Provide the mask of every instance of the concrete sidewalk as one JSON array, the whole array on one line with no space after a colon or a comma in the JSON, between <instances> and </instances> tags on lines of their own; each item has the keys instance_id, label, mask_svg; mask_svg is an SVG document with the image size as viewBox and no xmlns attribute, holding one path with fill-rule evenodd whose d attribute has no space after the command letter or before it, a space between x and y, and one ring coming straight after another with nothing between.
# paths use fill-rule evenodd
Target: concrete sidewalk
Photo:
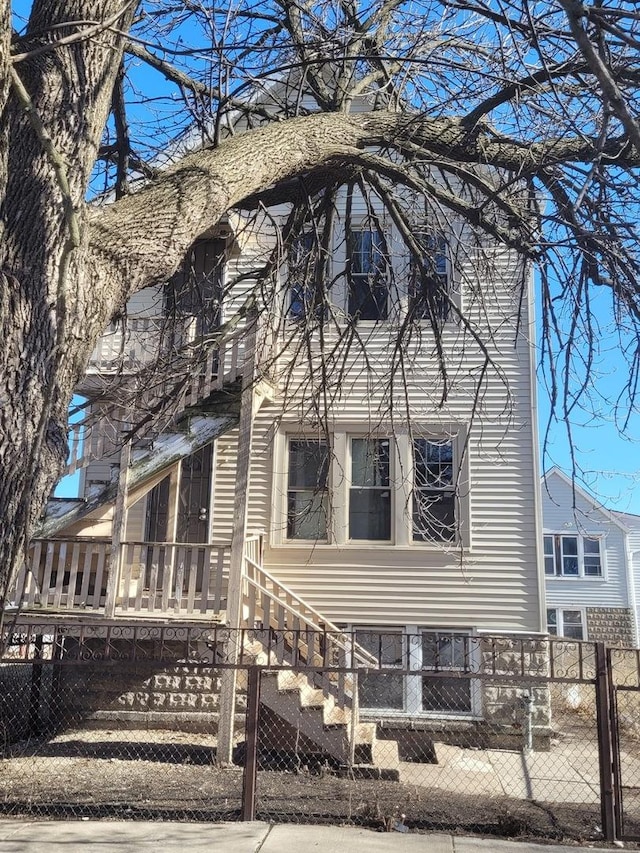
<instances>
[{"instance_id":1,"label":"concrete sidewalk","mask_svg":"<svg viewBox=\"0 0 640 853\"><path fill-rule=\"evenodd\" d=\"M576 849L604 850L586 845L581 848L573 846L541 845L524 842L454 836L446 834L381 833L352 827L294 825L271 825L259 822L209 824L157 822L87 821L35 821L0 819L0 850L5 853L72 853L90 848L102 853L142 853L160 850L164 853L266 853L306 853L311 850L320 853L446 853L566 853L575 853Z\"/></svg>"}]
</instances>

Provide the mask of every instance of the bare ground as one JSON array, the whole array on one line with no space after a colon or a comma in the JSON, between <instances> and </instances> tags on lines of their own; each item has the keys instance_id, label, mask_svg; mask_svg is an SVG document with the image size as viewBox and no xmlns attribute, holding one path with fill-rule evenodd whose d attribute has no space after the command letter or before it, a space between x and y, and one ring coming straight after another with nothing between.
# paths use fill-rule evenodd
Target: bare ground
<instances>
[{"instance_id":1,"label":"bare ground","mask_svg":"<svg viewBox=\"0 0 640 853\"><path fill-rule=\"evenodd\" d=\"M215 764L215 738L207 735L164 731L82 731L66 732L53 738L24 741L8 747L0 764L0 809L4 814L78 818L82 817L205 820L238 819L240 812L243 779L240 767L218 768ZM418 786L377 780L341 778L322 766L311 770L293 766L287 756L265 755L257 782L256 818L281 822L354 823L384 830L402 815L411 831L433 830L481 834L563 843L600 841L598 807L465 795ZM640 834L640 822L627 814L626 833Z\"/></svg>"}]
</instances>

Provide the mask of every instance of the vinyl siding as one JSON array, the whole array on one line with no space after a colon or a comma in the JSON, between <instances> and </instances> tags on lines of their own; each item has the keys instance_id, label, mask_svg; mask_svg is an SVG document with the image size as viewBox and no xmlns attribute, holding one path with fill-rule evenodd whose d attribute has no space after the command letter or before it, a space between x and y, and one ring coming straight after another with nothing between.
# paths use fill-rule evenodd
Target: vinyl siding
<instances>
[{"instance_id":1,"label":"vinyl siding","mask_svg":"<svg viewBox=\"0 0 640 853\"><path fill-rule=\"evenodd\" d=\"M546 577L546 602L549 607L630 607L626 573L626 536L624 530L612 520L612 516L587 498L558 475L553 472L547 476L542 488L544 532L557 534L603 536L601 547L604 565L604 576L600 578L562 578Z\"/></svg>"},{"instance_id":2,"label":"vinyl siding","mask_svg":"<svg viewBox=\"0 0 640 853\"><path fill-rule=\"evenodd\" d=\"M248 527L269 532L265 563L267 568L333 622L357 624L411 624L495 630L536 631L541 629L537 555L536 491L539 477L534 468L534 429L531 412L531 351L528 339L528 306L518 304L516 281L520 271L511 253L496 249L483 269L474 266L475 250L460 250L461 264L456 272L466 310L471 313L498 368L491 368L478 394L477 380L485 361L480 347L454 322L448 323L444 333L450 395L442 406L442 383L429 331L407 349L407 393L411 423L430 431L469 430L467 481L463 489L469 522L468 547L416 544L400 545L349 543L340 545L281 543L286 472L283 464L285 432L295 433L315 381L306 364L298 365L273 404L264 404L257 417L254 430ZM350 353L344 357L342 386L329 412L333 431L389 434L391 423L399 433L406 430L405 410L394 411L384 388L398 327L392 312L388 323L360 325L370 368L364 370L362 354ZM214 539L230 539L235 481L232 433L218 442L219 461L214 501ZM346 498L346 483L333 481L334 497ZM332 292L336 301L345 295L338 284ZM481 305L476 295L482 289L489 304ZM246 245L256 259L261 247ZM251 268L245 256L238 267ZM293 354L284 352L281 363Z\"/></svg>"}]
</instances>

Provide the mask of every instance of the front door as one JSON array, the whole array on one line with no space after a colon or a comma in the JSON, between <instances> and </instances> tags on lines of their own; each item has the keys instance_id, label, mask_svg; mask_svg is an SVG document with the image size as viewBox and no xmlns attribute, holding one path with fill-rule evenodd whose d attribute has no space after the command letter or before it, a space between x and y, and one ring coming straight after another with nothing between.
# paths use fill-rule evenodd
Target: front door
<instances>
[{"instance_id":1,"label":"front door","mask_svg":"<svg viewBox=\"0 0 640 853\"><path fill-rule=\"evenodd\" d=\"M176 541L184 543L207 543L209 539L209 512L211 493L212 443L182 460L178 500L178 512L176 536Z\"/></svg>"}]
</instances>

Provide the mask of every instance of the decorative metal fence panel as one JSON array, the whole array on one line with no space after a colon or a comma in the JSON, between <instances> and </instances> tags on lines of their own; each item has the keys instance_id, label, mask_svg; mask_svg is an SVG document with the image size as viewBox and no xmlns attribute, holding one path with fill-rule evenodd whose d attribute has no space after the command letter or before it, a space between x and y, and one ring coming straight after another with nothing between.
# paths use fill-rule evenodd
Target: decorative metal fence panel
<instances>
[{"instance_id":1,"label":"decorative metal fence panel","mask_svg":"<svg viewBox=\"0 0 640 853\"><path fill-rule=\"evenodd\" d=\"M227 628L198 626L38 624L9 627L0 670L2 812L8 814L198 819L258 819L295 822L345 822L398 831L466 831L527 838L590 840L640 835L638 696L638 655L592 644L519 637L472 637L444 632L401 639L392 632L340 632L339 641L259 628L233 635ZM222 674L237 669L233 764L222 767L216 754ZM326 650L315 666L299 657L301 643ZM370 655L377 665L355 666L349 645Z\"/></svg>"}]
</instances>

